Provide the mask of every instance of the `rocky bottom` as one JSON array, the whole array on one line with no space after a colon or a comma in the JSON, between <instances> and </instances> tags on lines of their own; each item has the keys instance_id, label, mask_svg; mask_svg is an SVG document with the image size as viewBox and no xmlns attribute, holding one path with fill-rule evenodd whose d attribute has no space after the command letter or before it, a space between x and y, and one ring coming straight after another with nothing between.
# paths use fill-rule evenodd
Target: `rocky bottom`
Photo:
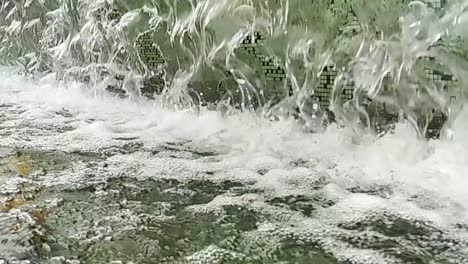
<instances>
[{"instance_id":1,"label":"rocky bottom","mask_svg":"<svg viewBox=\"0 0 468 264\"><path fill-rule=\"evenodd\" d=\"M468 263L468 223L457 220L457 213L463 211L463 206L441 196L422 190L403 196L405 185L356 182L339 183L348 174L337 171L337 164L327 163L325 155L307 159L295 157L295 151L270 152L263 149L260 156L245 157L244 150L238 152L225 146L178 138L158 138L153 142L145 139L130 121L111 120L108 128L98 118L63 109L29 107L6 103L0 106L0 218L0 263L114 263L324 263L403 263L407 264L432 263ZM453 213L454 223L443 225L430 220L432 214L437 215L441 212ZM141 130L153 129L150 122Z\"/></svg>"},{"instance_id":2,"label":"rocky bottom","mask_svg":"<svg viewBox=\"0 0 468 264\"><path fill-rule=\"evenodd\" d=\"M158 178L144 180L122 175L99 182L69 188L65 186L46 187L41 185L40 178L46 171L73 169L70 162L90 162L89 157L61 153L29 151L24 151L12 152L2 160L18 162L18 155L27 156L31 165L30 173L26 176L20 176L21 171L12 172L8 177L17 178L19 189L3 195L4 202L0 218L0 239L4 256L0 263L221 263L468 263L466 257L460 254L468 247L468 240L456 235L457 231L466 234L468 226L458 225L458 230L445 230L394 212L369 212L357 218L326 219L337 202L325 194L326 183L318 182L308 195L275 195L256 188L254 184L225 180L214 181L207 179L183 180ZM350 193L382 196L387 190L378 187L369 189L349 189Z\"/></svg>"}]
</instances>

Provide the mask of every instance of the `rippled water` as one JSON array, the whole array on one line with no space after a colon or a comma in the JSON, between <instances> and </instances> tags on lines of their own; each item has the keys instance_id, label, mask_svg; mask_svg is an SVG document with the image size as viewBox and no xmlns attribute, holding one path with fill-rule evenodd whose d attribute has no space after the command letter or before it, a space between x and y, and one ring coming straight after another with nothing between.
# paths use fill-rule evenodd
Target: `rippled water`
<instances>
[{"instance_id":1,"label":"rippled water","mask_svg":"<svg viewBox=\"0 0 468 264\"><path fill-rule=\"evenodd\" d=\"M136 103L109 97L92 97L78 84L61 84L54 81L32 81L19 77L4 77L0 83L1 131L1 195L4 208L0 214L1 232L0 256L9 263L468 263L468 243L466 179L467 144L464 131L455 134L452 141L418 141L410 125L399 124L395 132L378 139L371 136L357 135L345 128L329 127L325 133L307 134L295 120L273 122L258 120L247 113L226 117L217 112L203 111L197 115L186 111L172 112L159 107L151 101ZM28 173L21 169L21 162L32 165ZM467 120L461 117L455 125L463 127Z\"/></svg>"},{"instance_id":2,"label":"rippled water","mask_svg":"<svg viewBox=\"0 0 468 264\"><path fill-rule=\"evenodd\" d=\"M378 263L468 263L468 140L468 115L465 105L467 1L452 0L441 6L421 2L369 1L282 1L215 0L137 1L39 0L41 1L0 1L0 65L7 66L0 69L0 263Z\"/></svg>"}]
</instances>

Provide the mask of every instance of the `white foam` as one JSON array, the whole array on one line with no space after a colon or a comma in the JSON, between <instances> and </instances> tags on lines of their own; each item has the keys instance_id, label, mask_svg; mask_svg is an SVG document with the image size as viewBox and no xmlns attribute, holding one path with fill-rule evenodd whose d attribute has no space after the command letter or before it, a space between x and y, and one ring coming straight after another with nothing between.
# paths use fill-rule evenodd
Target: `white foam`
<instances>
[{"instance_id":1,"label":"white foam","mask_svg":"<svg viewBox=\"0 0 468 264\"><path fill-rule=\"evenodd\" d=\"M166 142L190 141L195 145L228 151L216 162L199 162L195 160L186 160L151 157L140 153L117 158L116 163L141 165L140 171L149 177L163 174L186 178L194 177L205 170L215 168L219 174L244 180L255 179L260 187L279 192L296 188L301 192L307 191L307 180L321 174L331 178L332 183L342 188L357 186L388 185L393 191L390 198L396 200L395 207L401 200L411 204L410 197L416 195L425 195L440 203L433 213L434 221L451 223L468 219L468 194L465 189L468 184L468 144L465 126L468 114L461 115L455 126L455 135L453 141L434 140L429 142L419 141L409 125L399 124L395 132L380 138L365 138L356 143L349 129L332 126L322 134L305 133L294 120L271 122L246 114L224 117L215 112L203 110L198 114L187 111L168 111L149 101L134 102L105 96L91 96L77 83L61 83L49 80L28 80L22 77L3 73L0 82L0 103L15 103L27 110L21 117L39 123L65 122L55 112L67 109L73 116L66 121L77 129L48 137L37 137L33 141L22 143L53 147L95 149L111 143L114 137L125 136L139 137L147 148ZM14 137L5 137L2 142L19 143ZM367 200L358 198L359 206L364 208ZM369 206L381 199L369 197ZM266 169L266 175L256 174L259 169ZM294 166L290 163L298 160L304 161ZM411 207L401 203L402 211ZM456 209L452 214L445 216L446 211ZM305 182L302 187L297 180Z\"/></svg>"}]
</instances>

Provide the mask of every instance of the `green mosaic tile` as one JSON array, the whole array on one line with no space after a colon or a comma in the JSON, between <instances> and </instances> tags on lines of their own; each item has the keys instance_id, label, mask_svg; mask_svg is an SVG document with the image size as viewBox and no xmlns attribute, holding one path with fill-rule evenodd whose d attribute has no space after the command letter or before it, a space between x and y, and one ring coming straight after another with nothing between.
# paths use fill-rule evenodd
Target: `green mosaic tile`
<instances>
[{"instance_id":1,"label":"green mosaic tile","mask_svg":"<svg viewBox=\"0 0 468 264\"><path fill-rule=\"evenodd\" d=\"M276 85L279 90L270 92L271 94L280 93L291 88L291 83L287 78L285 70L281 66L276 64L273 59L261 54L256 47L261 44L267 38L262 32L255 32L251 35L246 37L238 50L245 60L253 66L257 64L259 68L257 71L259 78L263 78ZM139 37L137 41L138 52L141 59L149 69L155 69L165 63L163 55L164 51L160 51L158 47L153 41L152 32L147 32ZM319 79L319 83L315 92L315 96L319 99L319 103L322 108L327 109L329 105L330 98L335 80L337 76L336 70L331 66L326 66ZM427 77L434 81L438 81L446 83L446 85L450 85L455 81L451 75L439 72L429 68L426 69ZM342 30L348 32L355 33L360 31L360 26L355 16L350 12L349 21ZM343 100L351 100L353 96L354 87L350 84L339 97ZM164 82L160 80L161 76L155 76L146 82L145 86L153 86L164 85ZM442 8L446 0L424 0L427 4L434 8ZM114 16L119 16L118 11ZM434 58L427 58L431 60Z\"/></svg>"},{"instance_id":2,"label":"green mosaic tile","mask_svg":"<svg viewBox=\"0 0 468 264\"><path fill-rule=\"evenodd\" d=\"M141 59L151 71L155 69L165 62L163 55L160 50L156 43L153 41L153 37L152 32L146 32L138 37L137 42L137 47L138 53Z\"/></svg>"},{"instance_id":3,"label":"green mosaic tile","mask_svg":"<svg viewBox=\"0 0 468 264\"><path fill-rule=\"evenodd\" d=\"M125 9L121 6L120 2L114 2L112 6L112 9L110 13L108 13L107 18L111 20L118 20L124 15L124 11Z\"/></svg>"}]
</instances>

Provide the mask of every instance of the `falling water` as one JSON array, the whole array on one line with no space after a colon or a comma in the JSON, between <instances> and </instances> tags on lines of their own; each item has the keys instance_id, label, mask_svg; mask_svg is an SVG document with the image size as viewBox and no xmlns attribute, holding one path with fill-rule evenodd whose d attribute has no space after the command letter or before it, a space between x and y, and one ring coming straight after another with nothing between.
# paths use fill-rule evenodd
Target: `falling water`
<instances>
[{"instance_id":1,"label":"falling water","mask_svg":"<svg viewBox=\"0 0 468 264\"><path fill-rule=\"evenodd\" d=\"M443 1L251 0L5 0L0 2L0 163L0 263L468 263L468 238L467 153L465 95L467 66L468 2L460 0Z\"/></svg>"}]
</instances>

